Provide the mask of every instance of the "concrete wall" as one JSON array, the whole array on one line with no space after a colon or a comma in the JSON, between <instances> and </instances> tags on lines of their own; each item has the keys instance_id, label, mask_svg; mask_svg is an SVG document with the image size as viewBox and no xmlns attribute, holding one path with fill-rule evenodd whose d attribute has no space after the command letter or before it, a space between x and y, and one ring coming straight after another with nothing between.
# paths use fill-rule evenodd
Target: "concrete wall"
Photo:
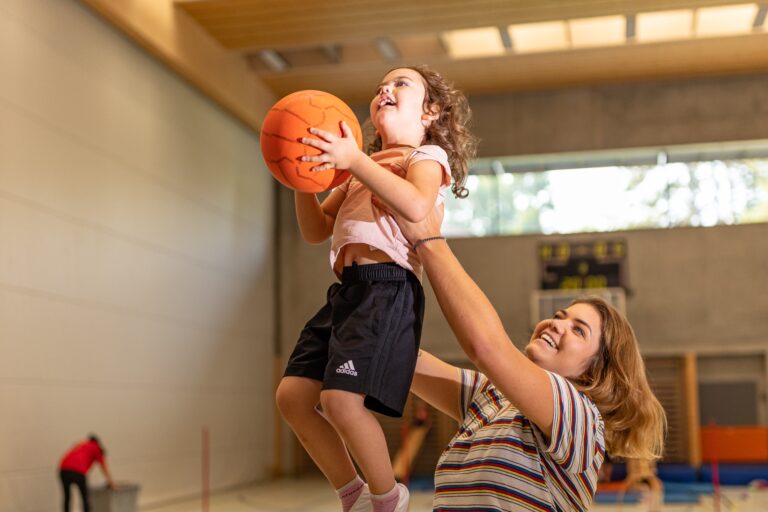
<instances>
[{"instance_id":1,"label":"concrete wall","mask_svg":"<svg viewBox=\"0 0 768 512\"><path fill-rule=\"evenodd\" d=\"M538 287L537 243L544 240L587 240L622 237L627 241L630 294L627 300L627 313L646 352L683 352L687 350L713 350L717 348L763 348L768 342L768 295L761 290L768 281L768 224L664 230L645 230L587 235L494 237L450 240L450 245L464 266L495 305L514 342L523 347L530 333L530 293ZM324 300L324 290L333 279L327 260L328 245L307 246L297 236L291 258L294 270L283 275L288 302L293 306L287 311L284 341L286 347L291 347L301 326ZM424 347L450 359L460 358L458 346L433 297L429 292L426 322L423 337Z\"/></svg>"},{"instance_id":2,"label":"concrete wall","mask_svg":"<svg viewBox=\"0 0 768 512\"><path fill-rule=\"evenodd\" d=\"M501 156L670 145L760 139L768 138L768 73L754 75L647 82L520 93L511 95L490 95L470 98L475 120L476 131L482 140L479 150L479 156Z\"/></svg>"},{"instance_id":3,"label":"concrete wall","mask_svg":"<svg viewBox=\"0 0 768 512\"><path fill-rule=\"evenodd\" d=\"M4 0L0 5L0 412L0 512L47 512L59 508L60 495L56 474L58 459L71 445L91 431L100 434L109 451L108 459L115 479L140 483L142 505L200 493L201 427L208 426L211 437L211 485L214 490L264 477L271 462L272 418L271 365L273 322L271 255L272 180L261 164L256 136L77 2L54 0ZM92 484L102 481L98 471L91 472Z\"/></svg>"},{"instance_id":4,"label":"concrete wall","mask_svg":"<svg viewBox=\"0 0 768 512\"><path fill-rule=\"evenodd\" d=\"M469 98L473 114L473 130L481 139L478 156L491 157L666 146L670 145L766 139L768 132L768 73L744 75L592 86L515 93L474 96ZM361 121L369 117L368 104L357 104L352 106Z\"/></svg>"}]
</instances>

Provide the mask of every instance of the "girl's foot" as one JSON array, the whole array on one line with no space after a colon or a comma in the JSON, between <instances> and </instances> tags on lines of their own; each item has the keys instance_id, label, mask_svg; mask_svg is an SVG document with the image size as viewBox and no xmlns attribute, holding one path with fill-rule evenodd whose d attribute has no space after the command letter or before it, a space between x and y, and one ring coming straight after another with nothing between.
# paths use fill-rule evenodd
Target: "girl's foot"
<instances>
[{"instance_id":1,"label":"girl's foot","mask_svg":"<svg viewBox=\"0 0 768 512\"><path fill-rule=\"evenodd\" d=\"M342 504L342 512L370 512L372 509L370 492L367 485L358 475L354 479L337 490L337 493Z\"/></svg>"},{"instance_id":2,"label":"girl's foot","mask_svg":"<svg viewBox=\"0 0 768 512\"><path fill-rule=\"evenodd\" d=\"M373 495L371 499L373 506L373 512L407 512L409 505L409 492L406 486L401 483L397 483L394 488L385 494L381 495Z\"/></svg>"},{"instance_id":3,"label":"girl's foot","mask_svg":"<svg viewBox=\"0 0 768 512\"><path fill-rule=\"evenodd\" d=\"M369 485L365 484L361 492L356 500L353 504L348 510L348 512L371 512L372 508L371 497L368 486Z\"/></svg>"}]
</instances>

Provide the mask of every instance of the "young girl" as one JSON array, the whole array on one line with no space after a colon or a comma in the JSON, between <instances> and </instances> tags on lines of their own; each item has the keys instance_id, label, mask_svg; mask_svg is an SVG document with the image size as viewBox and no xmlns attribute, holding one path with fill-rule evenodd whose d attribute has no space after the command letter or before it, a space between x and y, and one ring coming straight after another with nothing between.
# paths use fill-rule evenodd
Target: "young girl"
<instances>
[{"instance_id":1,"label":"young girl","mask_svg":"<svg viewBox=\"0 0 768 512\"><path fill-rule=\"evenodd\" d=\"M420 261L393 218L394 213L414 222L423 219L442 199L453 178L452 192L459 198L467 195L463 183L477 143L466 127L471 116L466 98L436 73L422 66L394 69L384 76L370 105L370 116L377 135L367 155L359 150L348 126L342 122L342 137L313 128L309 131L321 139L304 138L302 142L321 151L321 155L301 157L305 161L317 162L316 171L329 168L348 169L352 176L320 203L314 194L295 193L296 214L303 238L311 243L320 243L332 235L331 266L342 282L330 286L326 305L304 326L276 394L277 405L296 435L339 494L344 512L370 510L378 512L405 511L408 506L408 489L395 482L383 431L371 411L401 417L416 363L424 308ZM367 487L357 474L346 449L351 453L367 480ZM316 409L319 400L323 412Z\"/></svg>"}]
</instances>

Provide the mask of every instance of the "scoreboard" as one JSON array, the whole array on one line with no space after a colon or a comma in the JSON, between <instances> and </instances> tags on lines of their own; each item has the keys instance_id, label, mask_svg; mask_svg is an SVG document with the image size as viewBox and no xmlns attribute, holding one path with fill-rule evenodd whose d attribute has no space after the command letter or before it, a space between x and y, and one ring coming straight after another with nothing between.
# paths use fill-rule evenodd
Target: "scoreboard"
<instances>
[{"instance_id":1,"label":"scoreboard","mask_svg":"<svg viewBox=\"0 0 768 512\"><path fill-rule=\"evenodd\" d=\"M543 242L538 245L538 256L540 271L540 286L541 290L564 289L568 290L594 288L627 287L626 276L627 245L625 239L602 239L598 240L573 242L568 241Z\"/></svg>"}]
</instances>

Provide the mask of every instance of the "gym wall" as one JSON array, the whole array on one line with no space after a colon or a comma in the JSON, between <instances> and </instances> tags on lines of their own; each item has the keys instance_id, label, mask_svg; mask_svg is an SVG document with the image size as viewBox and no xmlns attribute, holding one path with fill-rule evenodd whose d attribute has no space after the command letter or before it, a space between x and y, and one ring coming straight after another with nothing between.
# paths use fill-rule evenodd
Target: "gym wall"
<instances>
[{"instance_id":1,"label":"gym wall","mask_svg":"<svg viewBox=\"0 0 768 512\"><path fill-rule=\"evenodd\" d=\"M63 452L91 431L100 435L109 452L107 459L116 480L141 484L141 506L200 494L202 427L210 428L211 489L220 489L266 477L271 462L273 317L272 290L272 180L261 161L257 136L77 1L5 0L0 5L0 406L0 512L48 512L61 506L56 467ZM91 471L92 484L102 481L98 470Z\"/></svg>"}]
</instances>

